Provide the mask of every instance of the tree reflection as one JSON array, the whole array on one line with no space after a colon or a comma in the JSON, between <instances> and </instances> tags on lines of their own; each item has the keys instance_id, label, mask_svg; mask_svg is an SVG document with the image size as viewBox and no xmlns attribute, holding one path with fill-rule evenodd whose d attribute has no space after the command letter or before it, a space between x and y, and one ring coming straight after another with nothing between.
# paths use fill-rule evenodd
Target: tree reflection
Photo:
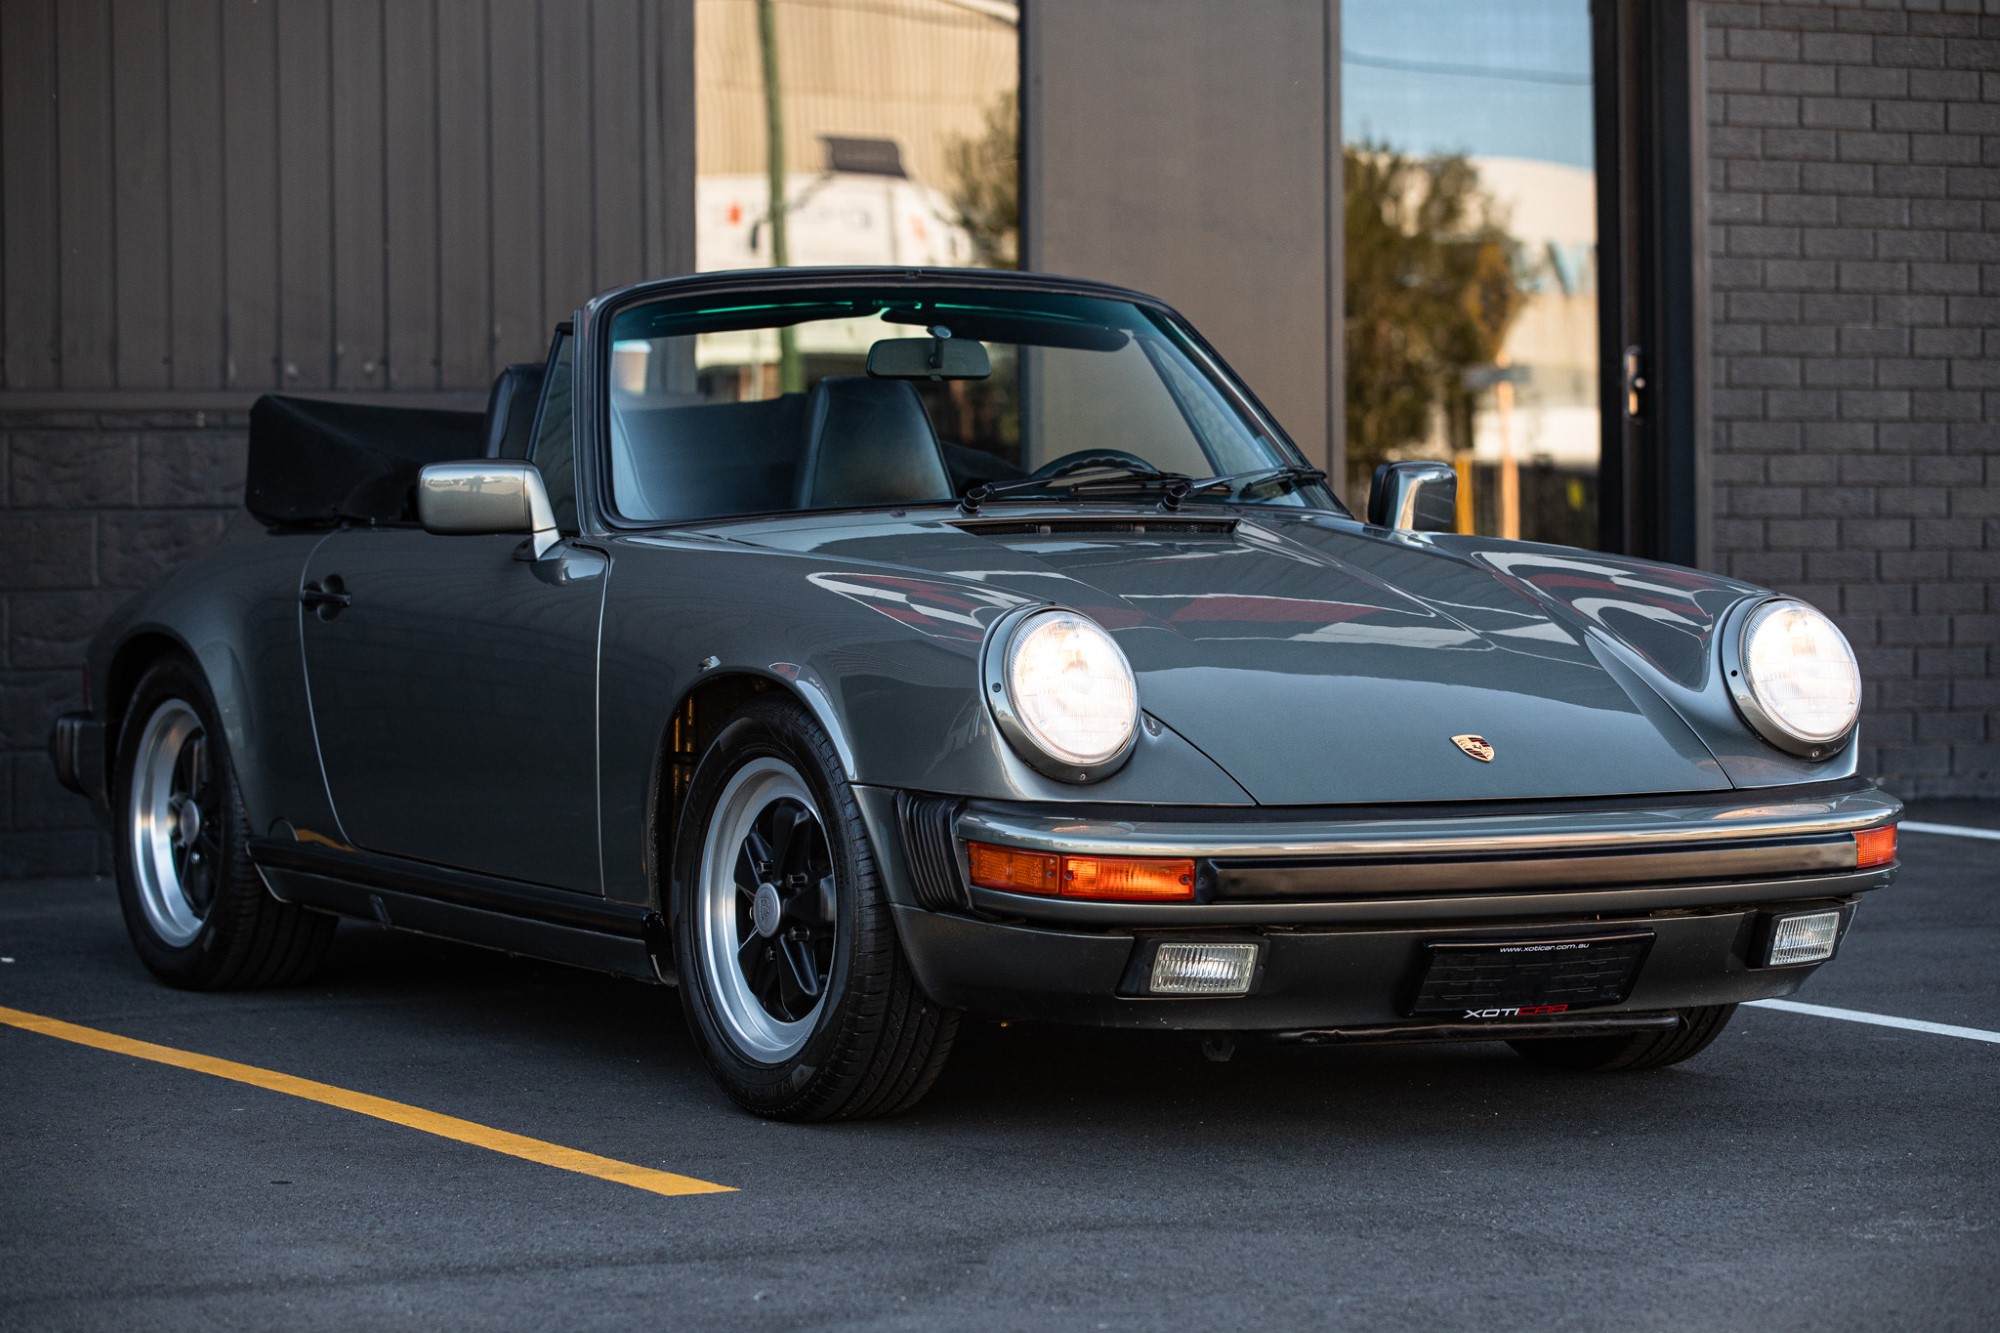
<instances>
[{"instance_id":1,"label":"tree reflection","mask_svg":"<svg viewBox=\"0 0 2000 1333\"><path fill-rule=\"evenodd\" d=\"M970 236L980 267L1017 268L1019 263L1019 104L1016 90L1010 89L995 98L984 113L982 130L976 135L952 135L945 152L950 180L949 191L958 223Z\"/></svg>"},{"instance_id":2,"label":"tree reflection","mask_svg":"<svg viewBox=\"0 0 2000 1333\"><path fill-rule=\"evenodd\" d=\"M1414 159L1381 144L1364 143L1344 148L1346 432L1350 490L1363 493L1377 464L1412 455L1441 418L1445 443L1460 474L1460 529L1469 530L1474 407L1478 393L1496 380L1506 336L1528 301L1529 277L1519 243L1509 234L1504 210L1481 184L1477 169L1463 154Z\"/></svg>"}]
</instances>

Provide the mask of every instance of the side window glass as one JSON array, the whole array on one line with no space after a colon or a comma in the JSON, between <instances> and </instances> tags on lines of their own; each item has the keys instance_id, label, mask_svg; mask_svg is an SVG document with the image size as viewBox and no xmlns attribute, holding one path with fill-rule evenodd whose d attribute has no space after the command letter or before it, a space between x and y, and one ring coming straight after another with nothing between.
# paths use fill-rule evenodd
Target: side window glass
<instances>
[{"instance_id":1,"label":"side window glass","mask_svg":"<svg viewBox=\"0 0 2000 1333\"><path fill-rule=\"evenodd\" d=\"M529 458L540 471L559 530L567 534L578 531L571 400L573 336L560 335L548 367L534 442Z\"/></svg>"}]
</instances>

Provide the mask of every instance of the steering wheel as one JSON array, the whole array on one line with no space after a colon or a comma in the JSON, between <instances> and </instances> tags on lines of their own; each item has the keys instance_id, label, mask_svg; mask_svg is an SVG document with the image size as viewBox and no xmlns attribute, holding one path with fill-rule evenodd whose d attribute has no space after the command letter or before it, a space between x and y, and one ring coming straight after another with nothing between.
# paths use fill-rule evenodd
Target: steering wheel
<instances>
[{"instance_id":1,"label":"steering wheel","mask_svg":"<svg viewBox=\"0 0 2000 1333\"><path fill-rule=\"evenodd\" d=\"M1049 480L1074 472L1105 465L1124 465L1156 474L1161 470L1148 460L1127 451L1107 448L1091 448L1072 452L1047 462L1028 475L1030 480Z\"/></svg>"}]
</instances>

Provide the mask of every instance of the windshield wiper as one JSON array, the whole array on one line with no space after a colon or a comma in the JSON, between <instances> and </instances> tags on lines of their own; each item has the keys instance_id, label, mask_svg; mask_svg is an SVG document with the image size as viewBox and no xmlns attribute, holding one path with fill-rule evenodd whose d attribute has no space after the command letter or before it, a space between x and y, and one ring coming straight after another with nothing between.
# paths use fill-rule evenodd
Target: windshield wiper
<instances>
[{"instance_id":1,"label":"windshield wiper","mask_svg":"<svg viewBox=\"0 0 2000 1333\"><path fill-rule=\"evenodd\" d=\"M1190 482L1187 495L1198 495L1217 489L1226 489L1232 499L1246 497L1255 489L1276 484L1282 492L1290 492L1308 485L1327 481L1327 475L1323 470L1296 464L1286 464L1219 475Z\"/></svg>"},{"instance_id":2,"label":"windshield wiper","mask_svg":"<svg viewBox=\"0 0 2000 1333\"><path fill-rule=\"evenodd\" d=\"M1181 473L1112 465L1093 469L1073 480L1062 478L1025 478L1011 481L982 483L968 489L960 500L961 508L968 514L976 512L980 505L997 496L1044 488L1070 495L1091 491L1162 491L1162 507L1174 511L1188 498L1219 489L1228 490L1230 500L1247 496L1255 489L1274 485L1287 492L1328 479L1324 471L1303 465L1285 464L1195 479Z\"/></svg>"},{"instance_id":3,"label":"windshield wiper","mask_svg":"<svg viewBox=\"0 0 2000 1333\"><path fill-rule=\"evenodd\" d=\"M1164 489L1175 506L1193 482L1186 474L1115 465L1082 470L1074 480L1067 477L1036 478L1031 477L999 482L984 482L968 488L960 498L960 508L969 514L976 512L982 504L995 497L1038 489L1051 489L1067 495L1089 490Z\"/></svg>"}]
</instances>

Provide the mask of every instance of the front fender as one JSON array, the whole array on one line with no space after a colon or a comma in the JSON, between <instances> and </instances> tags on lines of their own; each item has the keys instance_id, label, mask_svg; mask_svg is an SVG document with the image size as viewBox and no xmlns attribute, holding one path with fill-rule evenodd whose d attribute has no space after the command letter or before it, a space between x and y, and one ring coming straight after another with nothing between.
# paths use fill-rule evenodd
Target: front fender
<instances>
[{"instance_id":1,"label":"front fender","mask_svg":"<svg viewBox=\"0 0 2000 1333\"><path fill-rule=\"evenodd\" d=\"M647 834L661 766L661 745L679 708L708 681L741 680L787 690L814 714L837 746L851 782L969 797L1061 803L1087 796L1095 804L1250 805L1252 799L1221 768L1157 719L1147 716L1131 760L1116 774L1085 789L1050 779L1023 763L1000 735L981 696L977 653L987 622L1021 599L964 581L915 577L807 554L747 549L696 538L644 538L619 541L606 604L600 666L600 729L606 887L611 896L642 901L651 891Z\"/></svg>"},{"instance_id":2,"label":"front fender","mask_svg":"<svg viewBox=\"0 0 2000 1333\"><path fill-rule=\"evenodd\" d=\"M1762 740L1745 722L1731 698L1720 664L1719 641L1723 624L1752 604L1775 595L1767 589L1700 571L1624 557L1521 543L1501 544L1475 538L1445 538L1439 544L1489 568L1517 593L1543 604L1665 701L1709 750L1732 785L1746 790L1850 777L1858 771L1859 728L1840 750L1818 761L1792 755Z\"/></svg>"}]
</instances>

